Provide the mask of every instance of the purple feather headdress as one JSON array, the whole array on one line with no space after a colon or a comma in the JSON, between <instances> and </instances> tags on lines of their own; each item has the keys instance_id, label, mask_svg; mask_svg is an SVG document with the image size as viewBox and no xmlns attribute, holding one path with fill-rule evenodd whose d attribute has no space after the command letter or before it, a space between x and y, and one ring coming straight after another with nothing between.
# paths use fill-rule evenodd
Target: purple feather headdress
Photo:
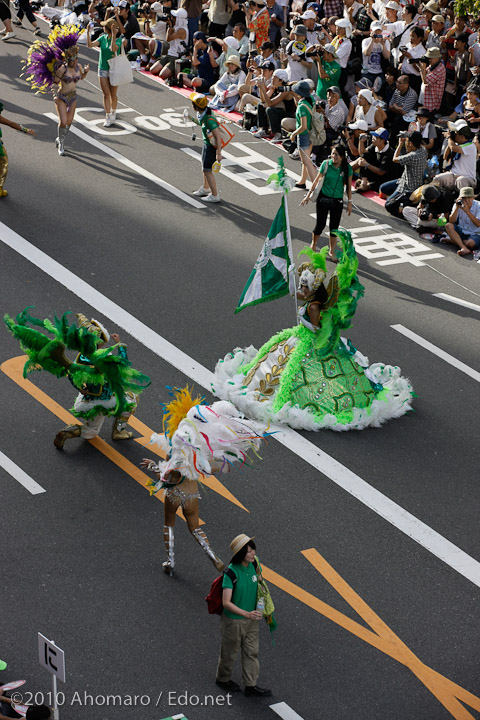
<instances>
[{"instance_id":1,"label":"purple feather headdress","mask_svg":"<svg viewBox=\"0 0 480 720\"><path fill-rule=\"evenodd\" d=\"M74 25L66 25L62 26L57 26L50 34L45 44L40 41L34 42L30 47L27 54L27 59L24 65L27 74L26 80L36 92L47 93L52 87L56 68L60 63L64 62L64 54L68 49L77 45L80 32L78 28Z\"/></svg>"}]
</instances>

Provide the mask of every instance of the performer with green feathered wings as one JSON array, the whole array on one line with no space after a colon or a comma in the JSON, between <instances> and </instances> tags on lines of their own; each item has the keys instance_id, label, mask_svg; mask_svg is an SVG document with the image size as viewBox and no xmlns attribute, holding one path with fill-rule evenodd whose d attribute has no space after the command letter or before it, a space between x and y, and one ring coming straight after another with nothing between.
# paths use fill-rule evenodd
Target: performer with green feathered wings
<instances>
[{"instance_id":1,"label":"performer with green feathered wings","mask_svg":"<svg viewBox=\"0 0 480 720\"><path fill-rule=\"evenodd\" d=\"M378 363L372 364L347 340L340 336L340 332L350 327L359 299L365 292L357 277L358 261L350 233L340 228L336 233L342 246L336 271L325 289L327 247L318 253L308 249L301 250L311 259L298 267L300 282L296 297L304 303L298 312L300 322L296 327L284 330L275 335L258 351L252 346L243 350L238 348L217 363L212 391L221 398L229 400L248 417L286 424L296 429L317 430L324 428L336 430L362 429L368 426L378 427L388 419L401 416L411 409L411 401L414 395L410 382L400 374L400 368Z\"/></svg>"},{"instance_id":2,"label":"performer with green feathered wings","mask_svg":"<svg viewBox=\"0 0 480 720\"><path fill-rule=\"evenodd\" d=\"M76 417L84 419L84 423L67 426L55 435L54 444L59 449L63 448L65 440L77 437L88 439L98 436L106 416L114 417L112 440L132 439L133 433L126 429L127 420L137 407L137 397L150 383L149 377L132 368L127 355L126 346L120 343L120 335L112 333L112 339L116 344L111 347L104 347L111 338L106 329L96 320L89 321L83 314L77 314L78 324L68 322L68 311L60 319L55 316L53 324L49 319L41 320L30 316L28 307L14 319L5 314L5 323L28 357L23 370L24 377L34 370L45 370L58 377L66 377L79 392L71 411ZM66 349L77 351L76 359L72 362L65 354ZM47 331L52 337L29 326L35 326Z\"/></svg>"}]
</instances>

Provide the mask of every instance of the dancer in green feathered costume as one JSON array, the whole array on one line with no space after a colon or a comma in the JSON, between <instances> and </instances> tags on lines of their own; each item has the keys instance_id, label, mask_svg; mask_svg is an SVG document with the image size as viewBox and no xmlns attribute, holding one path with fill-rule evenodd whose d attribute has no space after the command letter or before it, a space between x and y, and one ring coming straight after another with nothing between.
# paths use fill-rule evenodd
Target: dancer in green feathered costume
<instances>
[{"instance_id":1,"label":"dancer in green feathered costume","mask_svg":"<svg viewBox=\"0 0 480 720\"><path fill-rule=\"evenodd\" d=\"M49 319L41 320L30 316L28 307L14 319L6 315L4 321L28 357L23 372L24 377L34 370L45 370L58 377L66 377L79 392L71 412L77 417L84 419L84 425L68 425L55 436L54 445L61 450L66 439L82 436L87 439L97 436L107 415L115 418L112 433L112 440L132 439L133 433L126 429L127 420L137 407L137 395L151 383L147 376L132 368L127 355L126 346L120 343L120 335L112 333L112 338L116 344L112 347L103 347L111 339L105 328L96 320L89 321L83 314L77 314L78 324L68 322L68 312L60 318L55 317L53 324ZM77 356L73 363L65 354L65 349L77 351ZM29 326L35 326L47 331L52 337ZM112 354L115 349L118 354Z\"/></svg>"},{"instance_id":2,"label":"dancer in green feathered costume","mask_svg":"<svg viewBox=\"0 0 480 720\"><path fill-rule=\"evenodd\" d=\"M336 271L326 289L323 283L326 276L326 247L319 254L307 248L299 254L306 254L311 260L299 266L300 284L296 297L305 304L298 311L300 323L296 327L284 330L275 335L258 351L251 346L243 350L237 348L216 365L213 391L218 397L229 400L248 417L284 423L297 429L318 430L324 428L337 430L362 429L368 426L378 427L388 419L401 416L411 409L413 391L409 381L400 375L400 368L377 363L372 365L349 341L339 336L340 332L350 327L359 300L365 292L356 275L358 261L350 233L340 228L336 233L342 244Z\"/></svg>"}]
</instances>

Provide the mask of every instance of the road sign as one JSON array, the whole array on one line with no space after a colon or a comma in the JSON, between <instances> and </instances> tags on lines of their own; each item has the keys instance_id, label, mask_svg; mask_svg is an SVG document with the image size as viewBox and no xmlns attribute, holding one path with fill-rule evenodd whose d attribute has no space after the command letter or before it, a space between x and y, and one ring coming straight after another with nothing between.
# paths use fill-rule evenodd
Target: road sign
<instances>
[{"instance_id":1,"label":"road sign","mask_svg":"<svg viewBox=\"0 0 480 720\"><path fill-rule=\"evenodd\" d=\"M39 661L44 668L61 681L65 683L65 656L63 650L56 646L54 642L49 640L39 632L38 635Z\"/></svg>"}]
</instances>

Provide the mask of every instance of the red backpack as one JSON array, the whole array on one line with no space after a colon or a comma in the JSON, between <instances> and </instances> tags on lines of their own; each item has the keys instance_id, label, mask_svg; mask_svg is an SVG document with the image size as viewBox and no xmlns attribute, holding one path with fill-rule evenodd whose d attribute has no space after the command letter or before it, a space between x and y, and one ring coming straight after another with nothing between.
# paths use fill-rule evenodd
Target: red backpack
<instances>
[{"instance_id":1,"label":"red backpack","mask_svg":"<svg viewBox=\"0 0 480 720\"><path fill-rule=\"evenodd\" d=\"M207 605L209 614L214 614L221 615L223 612L223 602L222 598L223 592L223 578L224 574L228 575L232 581L233 587L233 591L234 593L237 578L234 572L231 568L227 568L225 572L214 580L211 585L209 593L205 598ZM256 571L258 571L257 561L255 559L253 563Z\"/></svg>"}]
</instances>

